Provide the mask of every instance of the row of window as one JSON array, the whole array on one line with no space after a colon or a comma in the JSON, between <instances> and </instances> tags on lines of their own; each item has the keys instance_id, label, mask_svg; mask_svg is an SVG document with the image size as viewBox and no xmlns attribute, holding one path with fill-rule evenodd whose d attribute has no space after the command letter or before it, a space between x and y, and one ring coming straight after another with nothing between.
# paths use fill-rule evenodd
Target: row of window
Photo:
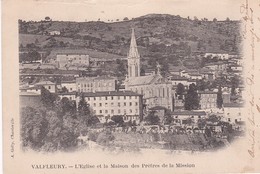
<instances>
[{"instance_id":1,"label":"row of window","mask_svg":"<svg viewBox=\"0 0 260 174\"><path fill-rule=\"evenodd\" d=\"M94 110L94 114L114 114L115 112L115 110L111 109L113 110ZM126 109L120 110L122 109L118 109L117 112L119 114L126 114L127 112L127 110ZM134 113L134 110L130 109L128 110L129 112L127 113ZM138 114L138 109L135 109L135 113Z\"/></svg>"},{"instance_id":2,"label":"row of window","mask_svg":"<svg viewBox=\"0 0 260 174\"><path fill-rule=\"evenodd\" d=\"M107 87L112 87L114 83L112 82L101 82L103 83L99 82L97 83L97 87L104 87L109 86ZM82 88L85 87L93 87L95 82L88 83L84 82L86 83L77 83L77 86Z\"/></svg>"},{"instance_id":3,"label":"row of window","mask_svg":"<svg viewBox=\"0 0 260 174\"><path fill-rule=\"evenodd\" d=\"M107 96L103 97L99 96L101 97L86 97L84 98L88 101L93 100L95 101L96 99L103 100L115 100L113 99L118 100L122 99L126 100L127 98L127 96ZM139 97L137 96L128 96L128 99L136 99Z\"/></svg>"},{"instance_id":4,"label":"row of window","mask_svg":"<svg viewBox=\"0 0 260 174\"><path fill-rule=\"evenodd\" d=\"M127 104L127 102L123 102L121 106L121 104L119 101L117 104L118 107L122 106L133 106L135 103L135 106L138 106L138 102L129 102L128 105ZM93 105L95 108L98 104L99 107L102 107L102 103L96 104L98 103L93 103ZM111 105L109 106L113 106L111 107L115 106L113 102L109 104ZM108 103L106 103L103 105L107 107L108 105Z\"/></svg>"}]
</instances>

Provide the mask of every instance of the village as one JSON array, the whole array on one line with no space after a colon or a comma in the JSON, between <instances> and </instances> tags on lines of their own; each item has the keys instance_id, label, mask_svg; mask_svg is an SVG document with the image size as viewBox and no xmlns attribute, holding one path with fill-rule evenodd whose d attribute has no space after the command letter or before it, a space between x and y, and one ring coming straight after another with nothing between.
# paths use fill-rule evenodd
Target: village
<instances>
[{"instance_id":1,"label":"village","mask_svg":"<svg viewBox=\"0 0 260 174\"><path fill-rule=\"evenodd\" d=\"M163 66L157 60L155 68L142 69L142 58L139 53L134 28L131 29L131 39L127 57L115 56L105 53L100 53L98 58L93 56L93 51L72 49L59 50L51 53L52 58L44 62L40 59L32 62L24 60L20 62L20 108L40 108L43 104L44 97L56 96L51 105L57 101L65 101L71 105L73 110L78 110L84 102L89 109L89 114L95 118L85 133L80 133L77 138L77 144L87 145L90 149L91 141L103 146L118 149L122 147L137 148L154 148L176 150L205 151L227 146L235 139L243 136L245 129L245 117L243 113L244 97L244 87L242 79L243 67L243 61L241 55L215 52L211 52L198 55L204 64L199 68L195 69L186 67L181 60L178 66L169 66L167 74L163 70ZM126 63L126 76L119 76L104 70L109 66L113 69L119 70L124 68ZM49 34L59 35L58 31ZM101 133L104 138L100 139Z\"/></svg>"}]
</instances>

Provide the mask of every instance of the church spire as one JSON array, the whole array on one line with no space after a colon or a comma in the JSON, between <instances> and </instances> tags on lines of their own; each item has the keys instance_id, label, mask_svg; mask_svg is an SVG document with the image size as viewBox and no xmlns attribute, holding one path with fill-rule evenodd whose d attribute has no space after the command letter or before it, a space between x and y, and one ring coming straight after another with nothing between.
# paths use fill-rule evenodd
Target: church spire
<instances>
[{"instance_id":1,"label":"church spire","mask_svg":"<svg viewBox=\"0 0 260 174\"><path fill-rule=\"evenodd\" d=\"M140 56L138 52L137 45L135 37L134 28L132 28L131 42L130 45L129 53L127 58L128 60L128 77L130 78L135 77L139 77L140 75Z\"/></svg>"},{"instance_id":2,"label":"church spire","mask_svg":"<svg viewBox=\"0 0 260 174\"><path fill-rule=\"evenodd\" d=\"M138 52L137 45L136 41L134 28L132 28L131 40L129 53L128 56L130 58L139 58L140 56Z\"/></svg>"}]
</instances>

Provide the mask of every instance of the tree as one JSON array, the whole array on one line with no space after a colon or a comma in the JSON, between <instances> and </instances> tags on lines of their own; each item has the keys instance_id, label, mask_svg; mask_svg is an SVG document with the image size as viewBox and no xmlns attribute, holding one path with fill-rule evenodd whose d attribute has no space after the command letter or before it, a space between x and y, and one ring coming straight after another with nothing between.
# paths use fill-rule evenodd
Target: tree
<instances>
[{"instance_id":1,"label":"tree","mask_svg":"<svg viewBox=\"0 0 260 174\"><path fill-rule=\"evenodd\" d=\"M87 126L91 126L91 124L95 122L95 123L97 122L93 120L96 118L92 118L93 116L90 110L90 106L89 105L85 100L85 99L84 95L81 95L80 98L80 100L78 104L78 118L80 122L80 128L82 132L86 131Z\"/></svg>"},{"instance_id":2,"label":"tree","mask_svg":"<svg viewBox=\"0 0 260 174\"><path fill-rule=\"evenodd\" d=\"M48 123L47 122L47 121L42 114L35 109L30 107L25 107L27 108L22 108L21 113L21 135L22 147L26 149L29 148L36 150L40 149L44 144L44 137L46 136L47 132L46 128Z\"/></svg>"},{"instance_id":3,"label":"tree","mask_svg":"<svg viewBox=\"0 0 260 174\"><path fill-rule=\"evenodd\" d=\"M111 117L111 121L112 119L118 126L122 126L124 122L123 117L124 116L119 115L115 115Z\"/></svg>"},{"instance_id":4,"label":"tree","mask_svg":"<svg viewBox=\"0 0 260 174\"><path fill-rule=\"evenodd\" d=\"M220 110L222 108L223 102L222 93L221 86L219 86L217 96L217 106Z\"/></svg>"},{"instance_id":5,"label":"tree","mask_svg":"<svg viewBox=\"0 0 260 174\"><path fill-rule=\"evenodd\" d=\"M54 103L58 97L56 94L49 93L51 92L42 86L41 89L41 100L44 106L48 108L53 108L55 105L55 103Z\"/></svg>"},{"instance_id":6,"label":"tree","mask_svg":"<svg viewBox=\"0 0 260 174\"><path fill-rule=\"evenodd\" d=\"M213 22L216 23L217 21L216 17L215 19L214 17Z\"/></svg>"},{"instance_id":7,"label":"tree","mask_svg":"<svg viewBox=\"0 0 260 174\"><path fill-rule=\"evenodd\" d=\"M46 152L61 150L67 150L73 147L75 148L77 144L77 139L79 135L77 131L77 127L78 123L74 116L66 114L64 118L65 119L61 119L54 110L51 110L46 108L36 109L28 107L22 108L21 115L21 132L22 146L25 150L29 148L38 151L48 151Z\"/></svg>"},{"instance_id":8,"label":"tree","mask_svg":"<svg viewBox=\"0 0 260 174\"><path fill-rule=\"evenodd\" d=\"M74 113L75 115L76 111L76 105L75 101L72 101L70 100L66 97L65 97L61 99L60 102L60 108L57 109L61 110L62 116L66 113Z\"/></svg>"},{"instance_id":9,"label":"tree","mask_svg":"<svg viewBox=\"0 0 260 174\"><path fill-rule=\"evenodd\" d=\"M178 83L176 90L176 93L179 95L183 95L185 91L185 88L183 84L182 83Z\"/></svg>"},{"instance_id":10,"label":"tree","mask_svg":"<svg viewBox=\"0 0 260 174\"><path fill-rule=\"evenodd\" d=\"M168 125L174 122L174 119L171 115L171 111L168 109L166 109L165 112L165 120L164 124Z\"/></svg>"},{"instance_id":11,"label":"tree","mask_svg":"<svg viewBox=\"0 0 260 174\"><path fill-rule=\"evenodd\" d=\"M156 114L155 116L156 111L153 111L149 112L148 116L146 116L144 120L150 125L156 125L160 124L160 119Z\"/></svg>"},{"instance_id":12,"label":"tree","mask_svg":"<svg viewBox=\"0 0 260 174\"><path fill-rule=\"evenodd\" d=\"M45 19L46 21L50 21L52 19L48 16L46 16Z\"/></svg>"},{"instance_id":13,"label":"tree","mask_svg":"<svg viewBox=\"0 0 260 174\"><path fill-rule=\"evenodd\" d=\"M199 97L197 91L196 86L195 84L191 84L189 87L189 91L188 89L187 94L185 97L185 102L184 106L186 110L192 110L199 109Z\"/></svg>"},{"instance_id":14,"label":"tree","mask_svg":"<svg viewBox=\"0 0 260 174\"><path fill-rule=\"evenodd\" d=\"M226 20L228 22L231 20L227 17Z\"/></svg>"},{"instance_id":15,"label":"tree","mask_svg":"<svg viewBox=\"0 0 260 174\"><path fill-rule=\"evenodd\" d=\"M115 74L116 72L117 77L123 77L127 74L127 70L125 65L123 61L119 59L116 60L117 66L115 70Z\"/></svg>"},{"instance_id":16,"label":"tree","mask_svg":"<svg viewBox=\"0 0 260 174\"><path fill-rule=\"evenodd\" d=\"M127 21L129 20L128 17L123 17L125 18L122 20Z\"/></svg>"},{"instance_id":17,"label":"tree","mask_svg":"<svg viewBox=\"0 0 260 174\"><path fill-rule=\"evenodd\" d=\"M27 61L33 62L39 60L41 60L41 56L40 53L34 50L30 51L29 51L27 55Z\"/></svg>"}]
</instances>

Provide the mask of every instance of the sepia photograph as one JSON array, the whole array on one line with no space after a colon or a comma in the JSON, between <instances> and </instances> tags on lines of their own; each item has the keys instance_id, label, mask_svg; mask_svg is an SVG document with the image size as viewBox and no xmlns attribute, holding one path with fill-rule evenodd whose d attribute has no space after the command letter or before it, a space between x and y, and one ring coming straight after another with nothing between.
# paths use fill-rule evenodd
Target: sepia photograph
<instances>
[{"instance_id":1,"label":"sepia photograph","mask_svg":"<svg viewBox=\"0 0 260 174\"><path fill-rule=\"evenodd\" d=\"M16 70L9 76L15 79L9 92L15 91L14 104L4 117L9 119L6 128L12 132L7 135L10 142L7 149L10 162L16 158L17 162L28 158L28 164L21 170L34 173L57 172L96 173L108 171L119 173L119 169L129 169L120 171L126 173L151 172L201 173L246 172L259 172L254 164L259 153L258 126L260 108L257 104L259 95L254 96L257 83L255 68L259 69L255 61L258 53L252 45L259 46L259 18L253 9L258 4L245 1L223 0L219 1L187 0L138 1L68 0L40 0L36 1L26 0L17 4L14 9L12 24L17 27L10 31L16 36L11 47L3 51L13 49L10 59ZM211 161L217 170L212 171L203 167ZM7 11L14 2L5 1L3 5ZM224 164L226 160L232 158L230 165ZM12 71L6 66L4 73L4 81L6 75L5 71ZM101 158L107 162L96 163ZM213 161L219 159L220 163L215 165ZM9 59L4 53L3 60ZM4 92L10 87L4 86ZM199 159L205 162L202 166ZM128 156L131 160L126 162Z\"/></svg>"}]
</instances>

